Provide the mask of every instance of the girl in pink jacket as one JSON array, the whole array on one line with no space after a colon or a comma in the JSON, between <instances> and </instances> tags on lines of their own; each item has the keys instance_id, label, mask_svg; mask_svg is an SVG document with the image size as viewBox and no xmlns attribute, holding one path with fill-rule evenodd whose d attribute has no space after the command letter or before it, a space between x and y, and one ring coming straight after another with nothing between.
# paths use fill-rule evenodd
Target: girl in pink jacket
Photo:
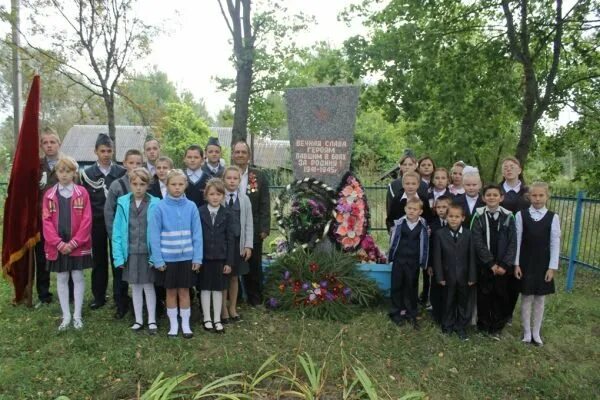
<instances>
[{"instance_id":1,"label":"girl in pink jacket","mask_svg":"<svg viewBox=\"0 0 600 400\"><path fill-rule=\"evenodd\" d=\"M77 162L70 157L60 158L55 167L58 184L47 190L43 198L42 211L43 232L45 239L45 250L48 270L57 273L57 291L63 315L62 322L59 327L59 332L66 329L71 325L68 280L71 275L74 286L74 300L73 327L80 330L83 326L82 317L82 308L84 293L84 281L83 270L92 266L91 249L91 209L88 192L82 187L73 183L78 170Z\"/></svg>"}]
</instances>

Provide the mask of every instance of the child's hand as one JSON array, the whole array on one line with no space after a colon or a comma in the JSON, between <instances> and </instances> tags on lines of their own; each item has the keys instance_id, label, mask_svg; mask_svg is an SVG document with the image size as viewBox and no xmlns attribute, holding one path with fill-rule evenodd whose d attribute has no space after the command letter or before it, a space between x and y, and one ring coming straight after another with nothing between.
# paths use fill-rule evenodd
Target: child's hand
<instances>
[{"instance_id":1,"label":"child's hand","mask_svg":"<svg viewBox=\"0 0 600 400\"><path fill-rule=\"evenodd\" d=\"M159 271L164 272L166 269L166 265L164 265L162 266L157 268Z\"/></svg>"},{"instance_id":2,"label":"child's hand","mask_svg":"<svg viewBox=\"0 0 600 400\"><path fill-rule=\"evenodd\" d=\"M494 276L497 275L498 271L498 267L499 266L495 265L491 268L491 272L492 271Z\"/></svg>"},{"instance_id":3,"label":"child's hand","mask_svg":"<svg viewBox=\"0 0 600 400\"><path fill-rule=\"evenodd\" d=\"M438 283L442 286L446 286L446 281L444 280L445 281L441 281Z\"/></svg>"},{"instance_id":4,"label":"child's hand","mask_svg":"<svg viewBox=\"0 0 600 400\"><path fill-rule=\"evenodd\" d=\"M551 282L553 280L554 270L552 269L548 269L545 275L545 282Z\"/></svg>"},{"instance_id":5,"label":"child's hand","mask_svg":"<svg viewBox=\"0 0 600 400\"><path fill-rule=\"evenodd\" d=\"M430 277L433 276L433 271L432 267L428 267L427 269L427 273Z\"/></svg>"},{"instance_id":6,"label":"child's hand","mask_svg":"<svg viewBox=\"0 0 600 400\"><path fill-rule=\"evenodd\" d=\"M192 265L192 269L194 272L198 272L201 268L201 264L193 263Z\"/></svg>"},{"instance_id":7,"label":"child's hand","mask_svg":"<svg viewBox=\"0 0 600 400\"><path fill-rule=\"evenodd\" d=\"M223 272L225 274L230 274L231 272L231 267L228 265L224 265Z\"/></svg>"},{"instance_id":8,"label":"child's hand","mask_svg":"<svg viewBox=\"0 0 600 400\"><path fill-rule=\"evenodd\" d=\"M251 257L252 253L252 250L253 249L245 247L243 253L243 257L244 261L248 261Z\"/></svg>"},{"instance_id":9,"label":"child's hand","mask_svg":"<svg viewBox=\"0 0 600 400\"><path fill-rule=\"evenodd\" d=\"M499 266L497 268L497 274L501 276L505 275L506 271L505 269Z\"/></svg>"},{"instance_id":10,"label":"child's hand","mask_svg":"<svg viewBox=\"0 0 600 400\"><path fill-rule=\"evenodd\" d=\"M468 286L473 286L475 283L476 282L468 282Z\"/></svg>"},{"instance_id":11,"label":"child's hand","mask_svg":"<svg viewBox=\"0 0 600 400\"><path fill-rule=\"evenodd\" d=\"M521 279L522 277L522 272L519 265L515 265L515 273L514 271L515 276L517 279Z\"/></svg>"}]
</instances>

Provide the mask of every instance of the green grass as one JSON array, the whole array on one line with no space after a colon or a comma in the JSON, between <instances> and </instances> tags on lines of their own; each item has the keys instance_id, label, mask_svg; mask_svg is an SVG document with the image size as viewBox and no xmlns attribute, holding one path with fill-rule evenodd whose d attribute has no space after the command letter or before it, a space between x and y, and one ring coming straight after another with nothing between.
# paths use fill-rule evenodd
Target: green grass
<instances>
[{"instance_id":1,"label":"green grass","mask_svg":"<svg viewBox=\"0 0 600 400\"><path fill-rule=\"evenodd\" d=\"M427 316L423 316L421 330L417 332L409 327L397 327L388 321L383 307L369 311L346 324L292 318L286 314L241 308L245 321L230 327L225 335L205 334L196 319L193 326L196 336L191 340L167 340L166 335L167 320L161 320L160 335L155 337L128 332L130 320L114 321L110 307L93 312L86 307L84 311L84 330L58 333L56 329L60 321L59 303L38 309L10 306L11 288L6 282L0 284L0 399L47 399L65 395L72 399L133 399L146 390L161 371L168 377L190 372L198 374L193 378L194 384L205 384L219 377L240 372L254 373L270 355L277 354L280 362L292 369L299 369L297 355L307 352L319 366L327 356L325 392L333 398L341 398L344 367L342 357L360 360L381 394L387 391L394 399L414 390L425 392L430 399L568 399L591 399L600 397L600 302L599 276L579 270L577 290L571 294L563 293L564 273L557 276L559 292L548 299L543 334L547 345L541 348L523 345L519 342L520 324L516 314L514 326L506 328L501 343L472 332L470 342L461 342L455 337L443 336ZM193 308L193 319L200 314Z\"/></svg>"}]
</instances>

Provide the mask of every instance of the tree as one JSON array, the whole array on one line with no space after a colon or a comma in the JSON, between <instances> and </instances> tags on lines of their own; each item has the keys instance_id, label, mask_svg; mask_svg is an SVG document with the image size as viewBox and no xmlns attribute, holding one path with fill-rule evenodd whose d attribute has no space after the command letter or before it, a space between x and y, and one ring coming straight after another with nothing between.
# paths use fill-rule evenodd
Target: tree
<instances>
[{"instance_id":1,"label":"tree","mask_svg":"<svg viewBox=\"0 0 600 400\"><path fill-rule=\"evenodd\" d=\"M234 114L233 110L230 106L226 106L218 112L217 117L216 125L220 127L231 127L233 126L233 122Z\"/></svg>"},{"instance_id":2,"label":"tree","mask_svg":"<svg viewBox=\"0 0 600 400\"><path fill-rule=\"evenodd\" d=\"M495 1L481 0L470 2L451 1L417 2L406 0L393 0L382 9L373 12L370 7L373 2L369 0L360 6L352 8L347 15L356 12L366 17L370 32L368 37L353 37L345 43L356 75L377 74L383 76L370 92L370 101L385 107L389 119L393 121L402 116L424 129L416 134L424 144L433 139L440 145L444 137L456 142L456 149L472 157L480 165L486 160L495 160L509 152L514 152L524 165L527 159L536 132L543 132L538 123L543 116L556 117L561 104L571 97L575 85L597 77L598 60L583 56L577 48L587 48L588 54L597 48L597 27L588 18L597 7L597 0L578 0L568 12L563 13L561 0L554 2L554 7L549 7L547 1L502 1L502 7ZM482 145L498 139L497 154L483 152ZM516 149L510 144L515 141L513 124L521 124ZM493 177L498 165L488 165L488 177ZM467 132L476 143L464 139Z\"/></svg>"},{"instance_id":3,"label":"tree","mask_svg":"<svg viewBox=\"0 0 600 400\"><path fill-rule=\"evenodd\" d=\"M52 53L47 52L33 43L35 37L41 35L52 40L55 52L63 56L55 61L60 63L59 71L75 83L85 88L92 94L101 98L105 104L109 134L115 140L115 99L119 95L118 86L120 81L124 76L131 61L141 58L149 52L150 40L157 30L135 16L133 10L136 0L113 0L109 1L87 0L77 0L72 4L67 5L57 0L32 0L30 7L40 13L47 12L45 22L50 21L54 18L58 20L62 29L52 31L43 29L45 24L37 20L37 15L34 15L32 34L24 36L28 45L48 57L52 57ZM85 63L88 68L79 68L80 63Z\"/></svg>"},{"instance_id":4,"label":"tree","mask_svg":"<svg viewBox=\"0 0 600 400\"><path fill-rule=\"evenodd\" d=\"M282 60L289 55L291 50L294 46L292 38L294 33L306 27L307 18L302 14L289 16L286 8L281 6L279 2L274 0L262 2L263 10L253 11L251 0L217 0L223 17L231 34L233 45L233 60L236 71L235 81L228 79L219 79L221 89L228 89L235 85L234 106L234 115L232 131L232 143L238 140L246 140L248 133L249 109L251 101L251 96L259 96L273 88L273 79L277 80L280 76L279 71L282 65ZM288 22L282 25L283 20Z\"/></svg>"},{"instance_id":5,"label":"tree","mask_svg":"<svg viewBox=\"0 0 600 400\"><path fill-rule=\"evenodd\" d=\"M167 111L160 125L160 129L164 153L171 157L178 167L182 166L182 162L185 154L185 150L189 145L196 144L202 147L207 141L210 134L209 129L204 120L198 117L190 104L182 103L171 103L167 105Z\"/></svg>"}]
</instances>

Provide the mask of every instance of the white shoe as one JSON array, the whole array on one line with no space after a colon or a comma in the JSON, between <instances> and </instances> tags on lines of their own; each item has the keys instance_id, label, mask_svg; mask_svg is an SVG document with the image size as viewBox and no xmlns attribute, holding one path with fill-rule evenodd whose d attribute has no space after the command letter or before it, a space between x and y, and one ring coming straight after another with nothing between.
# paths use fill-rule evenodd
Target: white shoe
<instances>
[{"instance_id":1,"label":"white shoe","mask_svg":"<svg viewBox=\"0 0 600 400\"><path fill-rule=\"evenodd\" d=\"M63 331L67 330L69 326L71 323L71 319L63 319L61 324L59 325L58 329L59 331Z\"/></svg>"},{"instance_id":2,"label":"white shoe","mask_svg":"<svg viewBox=\"0 0 600 400\"><path fill-rule=\"evenodd\" d=\"M73 322L73 327L77 330L79 330L83 328L83 322L81 318L75 318Z\"/></svg>"}]
</instances>

